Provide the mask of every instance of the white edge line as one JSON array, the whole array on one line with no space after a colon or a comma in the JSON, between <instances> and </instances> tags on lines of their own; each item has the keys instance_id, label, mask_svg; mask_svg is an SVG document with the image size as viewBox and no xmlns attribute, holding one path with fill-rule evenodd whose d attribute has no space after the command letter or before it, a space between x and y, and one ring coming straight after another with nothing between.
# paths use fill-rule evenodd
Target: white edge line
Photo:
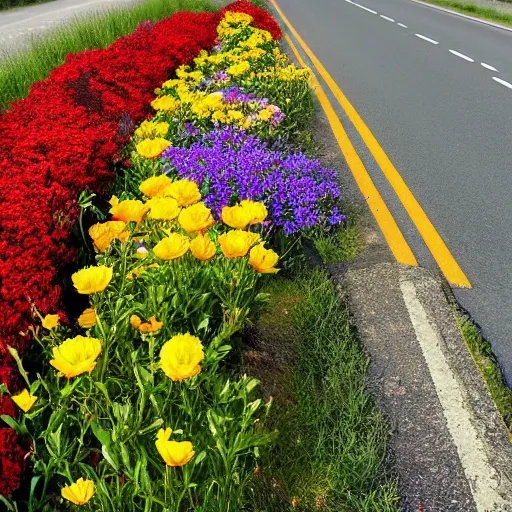
<instances>
[{"instance_id":1,"label":"white edge line","mask_svg":"<svg viewBox=\"0 0 512 512\"><path fill-rule=\"evenodd\" d=\"M417 33L416 32L415 36L426 41L436 45L440 43L439 42L427 37Z\"/></svg>"},{"instance_id":2,"label":"white edge line","mask_svg":"<svg viewBox=\"0 0 512 512\"><path fill-rule=\"evenodd\" d=\"M395 20L389 17L382 15L379 16L385 20L392 22L395 22Z\"/></svg>"},{"instance_id":3,"label":"white edge line","mask_svg":"<svg viewBox=\"0 0 512 512\"><path fill-rule=\"evenodd\" d=\"M510 89L512 89L512 84L508 82L497 77L492 77L493 80Z\"/></svg>"},{"instance_id":4,"label":"white edge line","mask_svg":"<svg viewBox=\"0 0 512 512\"><path fill-rule=\"evenodd\" d=\"M461 53L451 49L450 48L449 52L456 56L461 58L469 62L474 62L474 59L471 58Z\"/></svg>"},{"instance_id":5,"label":"white edge line","mask_svg":"<svg viewBox=\"0 0 512 512\"><path fill-rule=\"evenodd\" d=\"M377 11L375 11L357 3L353 2L353 6L354 5L364 10L373 14L378 14Z\"/></svg>"},{"instance_id":6,"label":"white edge line","mask_svg":"<svg viewBox=\"0 0 512 512\"><path fill-rule=\"evenodd\" d=\"M397 25L403 28L408 28L407 26L401 23L397 23Z\"/></svg>"},{"instance_id":7,"label":"white edge line","mask_svg":"<svg viewBox=\"0 0 512 512\"><path fill-rule=\"evenodd\" d=\"M405 278L400 277L400 286L402 294L416 337L428 367L448 428L457 450L461 465L470 486L471 492L478 512L493 510L503 510L505 502L498 492L499 481L497 473L488 458L484 444L473 423L474 419L466 404L465 391L450 366L441 346L443 341L435 325L429 320L427 312L417 295L415 283Z\"/></svg>"},{"instance_id":8,"label":"white edge line","mask_svg":"<svg viewBox=\"0 0 512 512\"><path fill-rule=\"evenodd\" d=\"M468 20L476 22L493 27L505 30L506 31L512 32L512 28L511 28L482 19L467 15L448 9L435 5L418 0L409 0L415 3L434 9L460 17L464 18Z\"/></svg>"},{"instance_id":9,"label":"white edge line","mask_svg":"<svg viewBox=\"0 0 512 512\"><path fill-rule=\"evenodd\" d=\"M481 66L482 66L487 69L496 72L500 72L497 69L490 65L483 62L482 61Z\"/></svg>"}]
</instances>

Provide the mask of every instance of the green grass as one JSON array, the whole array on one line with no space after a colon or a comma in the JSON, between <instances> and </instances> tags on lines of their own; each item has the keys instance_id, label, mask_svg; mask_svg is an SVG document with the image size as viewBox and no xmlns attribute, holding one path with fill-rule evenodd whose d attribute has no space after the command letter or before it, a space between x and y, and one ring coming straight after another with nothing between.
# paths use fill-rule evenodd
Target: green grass
<instances>
[{"instance_id":1,"label":"green grass","mask_svg":"<svg viewBox=\"0 0 512 512\"><path fill-rule=\"evenodd\" d=\"M333 233L327 233L323 232L313 237L313 243L317 252L325 264L329 264L337 262L344 262L353 260L361 251L363 247L363 242L361 232L355 221L351 220L347 225L342 226Z\"/></svg>"},{"instance_id":2,"label":"green grass","mask_svg":"<svg viewBox=\"0 0 512 512\"><path fill-rule=\"evenodd\" d=\"M84 19L78 19L69 24L33 41L29 49L19 54L10 55L0 61L0 108L5 110L12 101L26 97L31 84L46 78L52 70L63 63L67 54L79 52L88 49L107 47L120 37L132 33L140 23L146 20L157 21L182 10L196 11L215 10L216 6L209 0L145 0L144 2L129 9L117 9L101 14L90 16Z\"/></svg>"},{"instance_id":3,"label":"green grass","mask_svg":"<svg viewBox=\"0 0 512 512\"><path fill-rule=\"evenodd\" d=\"M466 315L462 315L456 312L455 314L458 325L464 340L476 364L480 371L488 389L508 429L512 433L512 390L506 385L490 345L482 336L479 330Z\"/></svg>"},{"instance_id":4,"label":"green grass","mask_svg":"<svg viewBox=\"0 0 512 512\"><path fill-rule=\"evenodd\" d=\"M496 22L506 25L512 25L512 14L503 13L491 8L482 7L475 4L462 2L455 0L424 0L424 1L454 10L461 13Z\"/></svg>"},{"instance_id":5,"label":"green grass","mask_svg":"<svg viewBox=\"0 0 512 512\"><path fill-rule=\"evenodd\" d=\"M292 512L294 497L297 512L317 510L328 512L355 511L389 512L398 510L396 482L387 473L386 460L389 425L374 405L366 387L367 360L351 327L347 310L326 274L317 269L295 280L280 278L268 282L265 291L271 294L271 303L268 311L258 321L252 338L254 350L247 353L248 370L263 380L263 393L274 397L266 428L279 431L279 436L271 452L262 459L261 472L254 478L252 502L254 512Z\"/></svg>"}]
</instances>

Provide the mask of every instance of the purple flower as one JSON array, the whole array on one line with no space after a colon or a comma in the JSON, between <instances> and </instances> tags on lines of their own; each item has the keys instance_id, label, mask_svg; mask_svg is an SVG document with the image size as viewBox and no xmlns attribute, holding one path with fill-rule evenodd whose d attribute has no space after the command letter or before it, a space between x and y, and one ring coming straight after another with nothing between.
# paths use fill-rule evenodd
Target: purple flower
<instances>
[{"instance_id":1,"label":"purple flower","mask_svg":"<svg viewBox=\"0 0 512 512\"><path fill-rule=\"evenodd\" d=\"M340 191L335 171L324 169L318 160L311 160L301 153L290 154L270 150L266 144L234 127L226 126L200 136L189 148L170 147L161 155L165 159L164 172L176 177L190 179L199 185L207 206L213 209L215 215L219 219L222 208L244 199L264 202L269 212L269 219L275 225L282 228L287 235L320 225L325 227L343 222L344 217L339 210ZM238 92L228 91L232 95Z\"/></svg>"}]
</instances>

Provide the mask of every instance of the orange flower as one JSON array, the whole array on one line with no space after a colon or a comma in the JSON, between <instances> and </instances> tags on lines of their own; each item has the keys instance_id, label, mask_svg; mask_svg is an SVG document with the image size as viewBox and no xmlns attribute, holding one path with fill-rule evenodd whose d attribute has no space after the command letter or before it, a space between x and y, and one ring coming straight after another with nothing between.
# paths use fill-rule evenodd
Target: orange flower
<instances>
[{"instance_id":1,"label":"orange flower","mask_svg":"<svg viewBox=\"0 0 512 512\"><path fill-rule=\"evenodd\" d=\"M158 331L163 326L163 322L157 321L155 316L151 316L148 322L142 322L141 318L136 315L132 315L130 318L130 323L132 327L142 333L149 333Z\"/></svg>"}]
</instances>

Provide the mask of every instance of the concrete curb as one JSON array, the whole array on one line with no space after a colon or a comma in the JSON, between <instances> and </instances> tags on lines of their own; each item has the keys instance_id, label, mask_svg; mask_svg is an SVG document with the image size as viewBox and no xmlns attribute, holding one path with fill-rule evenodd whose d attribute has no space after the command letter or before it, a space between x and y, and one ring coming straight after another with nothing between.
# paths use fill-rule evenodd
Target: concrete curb
<instances>
[{"instance_id":1,"label":"concrete curb","mask_svg":"<svg viewBox=\"0 0 512 512\"><path fill-rule=\"evenodd\" d=\"M395 263L375 262L369 252L351 264L331 268L346 297L362 342L371 360L369 379L379 406L388 417L393 427L391 451L399 476L400 493L405 511L481 512L512 511L512 446L498 411L468 351L458 328L441 279L437 273L416 267L409 267Z\"/></svg>"},{"instance_id":2,"label":"concrete curb","mask_svg":"<svg viewBox=\"0 0 512 512\"><path fill-rule=\"evenodd\" d=\"M412 2L419 4L447 13L472 21L480 23L489 26L507 31L512 33L512 28L483 19L463 14L453 10L419 0L409 0Z\"/></svg>"}]
</instances>

